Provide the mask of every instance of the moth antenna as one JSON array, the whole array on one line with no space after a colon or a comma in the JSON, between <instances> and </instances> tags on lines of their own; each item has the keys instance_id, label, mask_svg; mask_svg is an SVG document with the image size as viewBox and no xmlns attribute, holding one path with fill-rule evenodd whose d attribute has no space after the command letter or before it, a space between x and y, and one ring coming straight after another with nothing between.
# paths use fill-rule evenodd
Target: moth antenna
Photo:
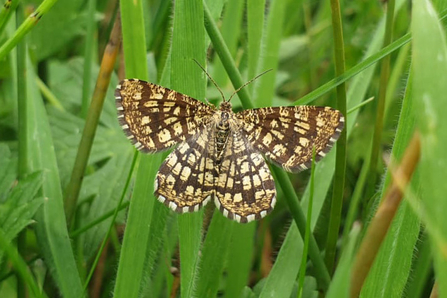
<instances>
[{"instance_id":1,"label":"moth antenna","mask_svg":"<svg viewBox=\"0 0 447 298\"><path fill-rule=\"evenodd\" d=\"M192 60L203 70L203 71L214 85L220 93L223 101L225 101L225 97L222 91L215 81L214 80L210 75L199 62L195 59ZM207 101L208 103L208 100Z\"/></svg>"},{"instance_id":2,"label":"moth antenna","mask_svg":"<svg viewBox=\"0 0 447 298\"><path fill-rule=\"evenodd\" d=\"M244 84L236 90L234 92L229 98L228 101L229 102L235 94L237 94L240 90L254 81L263 75L273 70L274 69L269 69L259 74Z\"/></svg>"}]
</instances>

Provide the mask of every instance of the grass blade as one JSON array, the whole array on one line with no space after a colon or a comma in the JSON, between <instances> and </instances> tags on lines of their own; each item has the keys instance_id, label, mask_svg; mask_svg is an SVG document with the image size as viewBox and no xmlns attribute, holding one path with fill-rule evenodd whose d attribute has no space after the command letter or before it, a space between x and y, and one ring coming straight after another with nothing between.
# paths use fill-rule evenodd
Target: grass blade
<instances>
[{"instance_id":1,"label":"grass blade","mask_svg":"<svg viewBox=\"0 0 447 298\"><path fill-rule=\"evenodd\" d=\"M414 250L419 234L420 227L419 225L420 221L407 202L403 201L382 244L373 266L363 287L362 294L366 297L382 297L399 296L403 295L405 289L405 285L411 272L411 266ZM401 158L414 130L415 123L414 106L412 92L411 76L408 81L399 121L392 152L393 158L399 160ZM412 189L419 189L419 174L417 170L410 184ZM391 180L391 176L388 172L381 190L382 196L388 187ZM379 281L383 286L377 287Z\"/></svg>"},{"instance_id":2,"label":"grass blade","mask_svg":"<svg viewBox=\"0 0 447 298\"><path fill-rule=\"evenodd\" d=\"M300 234L294 223L292 223L293 228L289 228L273 267L269 274L259 297L261 298L272 297L289 297L292 291L300 267L303 250L303 242ZM294 278L283 278L292 276ZM292 263L291 260L295 260Z\"/></svg>"},{"instance_id":3,"label":"grass blade","mask_svg":"<svg viewBox=\"0 0 447 298\"><path fill-rule=\"evenodd\" d=\"M394 219L403 197L403 191L401 187L406 188L409 183L420 158L420 136L417 131L413 136L409 144L406 149L399 166L393 176L393 181L387 189L375 215L369 225L357 254L351 276L351 289L350 291L351 297L357 297L359 296L365 280L376 257L393 219Z\"/></svg>"},{"instance_id":4,"label":"grass blade","mask_svg":"<svg viewBox=\"0 0 447 298\"><path fill-rule=\"evenodd\" d=\"M432 263L431 245L427 234L424 230L424 232L420 239L419 238L420 242L417 249L418 250L416 263L413 267L414 270L412 270L411 275L408 280L406 292L408 298L418 298L423 296L425 286L430 279L431 279Z\"/></svg>"},{"instance_id":5,"label":"grass blade","mask_svg":"<svg viewBox=\"0 0 447 298\"><path fill-rule=\"evenodd\" d=\"M354 257L357 240L360 232L360 225L354 225L349 237L348 244L347 242L346 248L343 252L336 270L331 284L326 297L329 298L338 298L349 297L349 288L350 284L346 281L350 279L351 271L351 267Z\"/></svg>"},{"instance_id":6,"label":"grass blade","mask_svg":"<svg viewBox=\"0 0 447 298\"><path fill-rule=\"evenodd\" d=\"M75 162L69 184L68 183L65 199L65 209L68 225L70 226L72 218L75 212L82 182L85 172L95 136L107 91L119 49L119 39L120 26L118 18L111 33L111 39L104 53L93 96L89 107L81 140L78 149Z\"/></svg>"},{"instance_id":7,"label":"grass blade","mask_svg":"<svg viewBox=\"0 0 447 298\"><path fill-rule=\"evenodd\" d=\"M310 193L309 206L306 219L306 233L304 239L304 249L301 262L300 270L298 278L298 298L301 298L303 294L303 290L306 270L306 266L308 254L309 240L311 232L311 225L312 205L313 201L314 183L315 158L315 150L313 150L312 162L311 166L310 189Z\"/></svg>"},{"instance_id":8,"label":"grass blade","mask_svg":"<svg viewBox=\"0 0 447 298\"><path fill-rule=\"evenodd\" d=\"M250 223L243 225L239 225L233 229L232 237L230 243L230 248L228 253L226 273L227 273L225 293L225 297L231 298L232 297L239 297L242 295L242 291L248 282L251 268L253 255L255 230L256 228L256 223Z\"/></svg>"},{"instance_id":9,"label":"grass blade","mask_svg":"<svg viewBox=\"0 0 447 298\"><path fill-rule=\"evenodd\" d=\"M445 151L447 144L447 117L445 117L445 99L442 95L447 94L447 86L445 82L445 69L447 69L447 51L446 36L437 14L429 0L413 1L412 21L413 47L412 63L414 74L413 94L416 101L416 109L418 113L418 126L422 135L421 140L422 148L420 169L421 173L421 185L424 195L422 203L434 225L427 226L433 242L434 261L440 297L447 295L447 257L445 252L447 229L447 218L444 211L447 207L447 201L443 199L447 190L445 182L445 166L446 162ZM436 234L433 228L440 232Z\"/></svg>"},{"instance_id":10,"label":"grass blade","mask_svg":"<svg viewBox=\"0 0 447 298\"><path fill-rule=\"evenodd\" d=\"M0 227L0 246L9 258L20 276L23 279L24 283L28 288L30 293L32 293L33 297L46 297L45 293L42 293L36 283L33 276L29 270L26 263L12 244L12 243L3 230Z\"/></svg>"},{"instance_id":11,"label":"grass blade","mask_svg":"<svg viewBox=\"0 0 447 298\"><path fill-rule=\"evenodd\" d=\"M195 292L196 297L216 297L225 263L227 259L228 251L233 229L238 229L239 227L238 223L231 222L221 214L219 210L215 210L211 223L208 229L206 238L201 249L202 257L199 264L200 270L196 284L197 289Z\"/></svg>"},{"instance_id":12,"label":"grass blade","mask_svg":"<svg viewBox=\"0 0 447 298\"><path fill-rule=\"evenodd\" d=\"M201 100L205 99L205 91L206 83L205 76L200 68L194 63L193 59L197 60L201 65L205 65L205 32L203 26L203 5L202 0L195 0L191 1L181 0L175 2L171 60L171 83L170 87L175 90ZM180 215L178 219L179 240L180 252L180 271L181 297L189 297L193 296L198 269L199 259L199 251L202 236L201 232L203 212Z\"/></svg>"},{"instance_id":13,"label":"grass blade","mask_svg":"<svg viewBox=\"0 0 447 298\"><path fill-rule=\"evenodd\" d=\"M23 38L51 8L58 0L44 0L40 5L21 25L16 31L11 38L6 41L0 48L0 60L3 60L6 56Z\"/></svg>"},{"instance_id":14,"label":"grass blade","mask_svg":"<svg viewBox=\"0 0 447 298\"><path fill-rule=\"evenodd\" d=\"M280 42L282 35L284 20L285 9L287 1L272 1L270 5L266 26L264 33L265 35L262 41L260 57L257 72L261 72L270 69L272 69L271 73L267 76L263 76L254 82L255 86L254 88L253 101L256 107L262 107L271 106L274 94L275 82L274 78L276 77L278 66L278 61Z\"/></svg>"},{"instance_id":15,"label":"grass blade","mask_svg":"<svg viewBox=\"0 0 447 298\"><path fill-rule=\"evenodd\" d=\"M84 54L84 68L83 77L82 94L81 117L86 119L90 104L91 84L91 68L94 59L94 43L96 27L95 12L96 14L96 0L88 0L88 6L87 29Z\"/></svg>"},{"instance_id":16,"label":"grass blade","mask_svg":"<svg viewBox=\"0 0 447 298\"><path fill-rule=\"evenodd\" d=\"M258 71L258 65L260 58L261 45L262 41L262 36L264 29L265 0L247 0L247 31L248 44L247 48L248 62L248 71L247 78L252 78L256 76ZM251 91L253 91L255 85L253 84L246 87Z\"/></svg>"},{"instance_id":17,"label":"grass blade","mask_svg":"<svg viewBox=\"0 0 447 298\"><path fill-rule=\"evenodd\" d=\"M4 4L2 9L0 13L0 33L2 33L8 21L12 14L12 12L14 12L19 2L19 0L7 0Z\"/></svg>"},{"instance_id":18,"label":"grass blade","mask_svg":"<svg viewBox=\"0 0 447 298\"><path fill-rule=\"evenodd\" d=\"M381 62L381 66L380 85L376 108L376 118L369 163L369 172L366 191L366 199L373 197L376 187L377 168L379 160L379 153L382 141L383 123L385 108L385 103L390 70L390 64L391 58L388 54ZM386 3L386 21L384 41L384 47L391 43L394 23L394 14L395 0L391 0Z\"/></svg>"},{"instance_id":19,"label":"grass blade","mask_svg":"<svg viewBox=\"0 0 447 298\"><path fill-rule=\"evenodd\" d=\"M139 297L140 289L144 284L148 272L143 259L149 257L149 238L153 208L155 200L153 193L153 183L158 165L161 161L159 156L142 155L140 160L136 176L135 184L129 209L128 217L120 256L118 270L114 292L114 297ZM126 77L147 80L148 76L147 64L142 62L146 61L146 47L142 5L142 1L137 1L132 3L128 1L121 1L121 15L123 39L123 46L126 69Z\"/></svg>"},{"instance_id":20,"label":"grass blade","mask_svg":"<svg viewBox=\"0 0 447 298\"><path fill-rule=\"evenodd\" d=\"M28 125L30 170L34 171L41 170L43 173L42 196L46 199L43 205L36 215L36 232L41 252L59 289L64 297L82 297L82 288L66 226L66 221L63 209L63 199L60 181L48 119L43 103L38 91L32 65L28 58L27 70L28 78L28 93L30 96L28 104L28 116L27 114ZM37 134L39 138L33 139Z\"/></svg>"},{"instance_id":21,"label":"grass blade","mask_svg":"<svg viewBox=\"0 0 447 298\"><path fill-rule=\"evenodd\" d=\"M330 273L334 271L334 266L336 250L336 245L338 238L341 221L341 217L346 171L347 129L344 129L341 133L336 145L336 159L334 177L330 216L329 222L325 256L325 263ZM332 24L334 40L335 72L337 76L343 75L345 71L345 54L340 9L340 4L338 0L331 0L331 6ZM347 113L346 87L343 83L336 87L337 101L337 108L345 117L345 122Z\"/></svg>"},{"instance_id":22,"label":"grass blade","mask_svg":"<svg viewBox=\"0 0 447 298\"><path fill-rule=\"evenodd\" d=\"M233 58L235 58L237 52L238 40L240 37L242 18L244 10L243 9L244 1L236 0L229 0L226 4L222 21L221 32L224 39L228 47ZM217 84L222 87L225 87L228 81L228 77L225 72L223 66L218 57L214 63L213 77Z\"/></svg>"}]
</instances>

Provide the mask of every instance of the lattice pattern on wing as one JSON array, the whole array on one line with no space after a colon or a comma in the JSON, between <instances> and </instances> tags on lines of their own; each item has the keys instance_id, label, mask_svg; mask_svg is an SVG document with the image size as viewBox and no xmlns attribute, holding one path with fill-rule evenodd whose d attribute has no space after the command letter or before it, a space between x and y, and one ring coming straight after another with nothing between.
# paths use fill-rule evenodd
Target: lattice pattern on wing
<instances>
[{"instance_id":1,"label":"lattice pattern on wing","mask_svg":"<svg viewBox=\"0 0 447 298\"><path fill-rule=\"evenodd\" d=\"M214 191L215 177L217 176L213 161L214 157L214 131L205 127L204 129L184 143L181 143L167 158L161 166L157 174L155 182L155 194L158 198L158 200L173 210L180 213L191 212L196 211L209 202Z\"/></svg>"},{"instance_id":2,"label":"lattice pattern on wing","mask_svg":"<svg viewBox=\"0 0 447 298\"><path fill-rule=\"evenodd\" d=\"M216 111L215 107L207 105L190 97L164 87L135 79L123 80L117 87L115 93L118 116L121 126L137 149L147 152L152 153L167 149L180 142L184 141L198 132L210 120L210 116Z\"/></svg>"},{"instance_id":3,"label":"lattice pattern on wing","mask_svg":"<svg viewBox=\"0 0 447 298\"><path fill-rule=\"evenodd\" d=\"M216 191L215 204L224 215L229 218L244 223L259 219L267 215L273 208L276 202L276 192L273 178L263 157L259 152L255 152L251 146L243 136L240 131L232 130L229 135L222 162L219 171L219 175L216 187Z\"/></svg>"},{"instance_id":4,"label":"lattice pattern on wing","mask_svg":"<svg viewBox=\"0 0 447 298\"><path fill-rule=\"evenodd\" d=\"M237 118L244 122L241 128L249 141L254 147L263 153L263 155L286 170L291 172L295 172L309 168L312 160L312 148L315 147L316 157L317 161L327 153L338 138L344 126L344 117L340 112L329 107L301 106L294 107L272 107L249 110L245 110L236 114Z\"/></svg>"}]
</instances>

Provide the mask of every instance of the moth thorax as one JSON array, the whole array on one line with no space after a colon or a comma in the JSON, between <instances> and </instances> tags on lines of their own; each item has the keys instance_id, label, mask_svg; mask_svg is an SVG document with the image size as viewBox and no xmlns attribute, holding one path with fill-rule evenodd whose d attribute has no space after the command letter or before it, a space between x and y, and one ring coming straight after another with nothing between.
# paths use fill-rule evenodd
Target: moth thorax
<instances>
[{"instance_id":1,"label":"moth thorax","mask_svg":"<svg viewBox=\"0 0 447 298\"><path fill-rule=\"evenodd\" d=\"M219 122L217 123L216 128L216 135L215 140L217 157L217 164L221 164L220 163L222 159L225 146L227 142L230 129L229 128L229 123L228 119L229 117L229 113L227 112L221 112L221 118Z\"/></svg>"}]
</instances>

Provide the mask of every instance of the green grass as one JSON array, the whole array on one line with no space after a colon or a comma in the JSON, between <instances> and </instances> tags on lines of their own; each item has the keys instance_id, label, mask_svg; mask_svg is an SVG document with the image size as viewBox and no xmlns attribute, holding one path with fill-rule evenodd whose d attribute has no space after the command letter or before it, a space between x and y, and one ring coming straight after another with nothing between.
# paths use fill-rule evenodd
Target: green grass
<instances>
[{"instance_id":1,"label":"green grass","mask_svg":"<svg viewBox=\"0 0 447 298\"><path fill-rule=\"evenodd\" d=\"M337 1L248 1L155 0L120 1L118 18L116 2L104 0L74 1L64 4L51 0L32 7L27 2L12 0L0 10L0 212L0 297L109 297L182 297L349 297L356 256L362 241L369 241L367 231L393 179L393 172L399 164L415 131L421 134L421 154L419 162L391 224L377 254L361 287L361 297L428 297L436 283L441 297L447 296L447 233L445 183L447 136L445 110L447 51L445 20L447 13L439 1L420 0L408 5L403 0L389 1L390 9L375 1L350 1L342 3L338 18ZM177 215L158 202L152 193L155 174L168 153L148 155L138 153L125 137L117 121L113 92L120 78L138 78L162 85L204 101L219 103L220 95L193 59L206 68L227 95L253 77L268 69L273 69L239 92L232 101L235 110L267 106L307 104L325 105L347 110L346 138L323 159L311 170L291 175L275 166L271 167L278 193L278 201L274 211L263 220L243 225L227 219L211 205L196 213ZM120 20L122 32L121 49L117 59L103 53L116 19ZM29 15L33 8L41 20ZM356 108L372 96L374 101Z\"/></svg>"}]
</instances>

